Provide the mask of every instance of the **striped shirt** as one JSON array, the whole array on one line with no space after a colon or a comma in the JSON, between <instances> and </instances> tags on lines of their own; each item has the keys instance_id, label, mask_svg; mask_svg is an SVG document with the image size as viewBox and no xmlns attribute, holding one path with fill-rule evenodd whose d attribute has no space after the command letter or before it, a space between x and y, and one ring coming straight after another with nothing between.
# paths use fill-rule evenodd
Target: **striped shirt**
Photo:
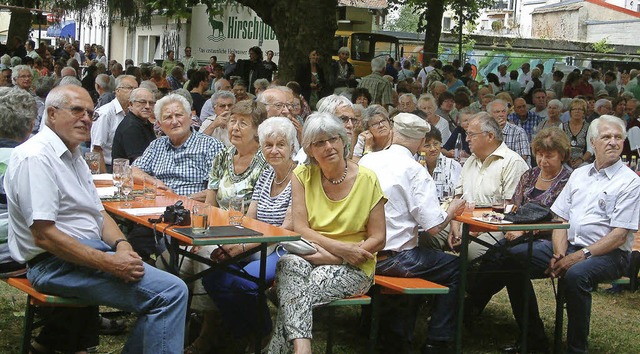
<instances>
[{"instance_id":1,"label":"striped shirt","mask_svg":"<svg viewBox=\"0 0 640 354\"><path fill-rule=\"evenodd\" d=\"M263 171L254 187L252 201L257 202L257 219L264 222L277 226L281 226L285 218L286 212L291 205L291 182L289 181L284 190L274 197L270 195L271 186L275 178L275 171L269 166Z\"/></svg>"},{"instance_id":2,"label":"striped shirt","mask_svg":"<svg viewBox=\"0 0 640 354\"><path fill-rule=\"evenodd\" d=\"M180 146L176 147L172 144L167 136L161 137L153 141L145 151L142 156L135 160L134 165L149 174L156 177L175 192L180 195L188 195L202 191L207 187L210 168L215 157L225 149L224 145L216 139L192 130L190 137Z\"/></svg>"}]
</instances>

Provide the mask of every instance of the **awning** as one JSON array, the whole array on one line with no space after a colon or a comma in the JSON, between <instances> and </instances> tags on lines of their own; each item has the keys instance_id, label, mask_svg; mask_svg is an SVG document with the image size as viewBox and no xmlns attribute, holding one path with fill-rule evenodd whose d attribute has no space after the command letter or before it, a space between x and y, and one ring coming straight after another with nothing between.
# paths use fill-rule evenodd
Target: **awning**
<instances>
[{"instance_id":1,"label":"awning","mask_svg":"<svg viewBox=\"0 0 640 354\"><path fill-rule=\"evenodd\" d=\"M70 37L75 39L76 31L76 26L75 21L63 21L63 22L51 25L47 30L47 37L62 37L66 38Z\"/></svg>"}]
</instances>

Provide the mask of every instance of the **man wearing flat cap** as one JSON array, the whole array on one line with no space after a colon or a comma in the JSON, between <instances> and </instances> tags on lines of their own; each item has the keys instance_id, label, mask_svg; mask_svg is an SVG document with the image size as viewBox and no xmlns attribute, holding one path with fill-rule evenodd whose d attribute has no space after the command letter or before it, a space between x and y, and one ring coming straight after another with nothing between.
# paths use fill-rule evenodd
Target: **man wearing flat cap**
<instances>
[{"instance_id":1,"label":"man wearing flat cap","mask_svg":"<svg viewBox=\"0 0 640 354\"><path fill-rule=\"evenodd\" d=\"M393 137L392 144L388 149L368 154L361 159L359 164L373 170L377 175L384 193L389 199L385 205L386 227L386 245L383 251L378 252L376 274L400 277L418 277L444 285L449 287L449 293L436 298L426 343L423 348L423 353L446 353L451 350L455 332L456 304L458 284L458 257L436 250L423 248L418 245L418 228L421 227L431 235L435 235L447 226L454 217L462 213L464 207L461 200L452 201L446 212L440 208L436 192L436 186L426 169L415 160L414 156L425 141L425 135L430 129L429 124L423 119L411 113L401 113L394 118ZM417 313L417 309L410 309L406 314L395 313L391 325L391 336L403 344L402 353L410 346Z\"/></svg>"}]
</instances>

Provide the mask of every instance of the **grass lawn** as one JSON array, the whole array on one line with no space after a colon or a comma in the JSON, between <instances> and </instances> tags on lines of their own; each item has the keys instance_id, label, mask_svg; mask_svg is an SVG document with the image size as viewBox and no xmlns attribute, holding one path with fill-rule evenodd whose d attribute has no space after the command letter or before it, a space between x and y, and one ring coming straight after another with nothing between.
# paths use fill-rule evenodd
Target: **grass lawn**
<instances>
[{"instance_id":1,"label":"grass lawn","mask_svg":"<svg viewBox=\"0 0 640 354\"><path fill-rule=\"evenodd\" d=\"M590 353L640 353L640 292L610 295L600 291L594 293L591 323L590 346ZM474 330L464 332L464 353L496 353L498 348L514 341L517 334L517 327L512 317L506 292L502 290L491 302L481 317ZM328 318L322 309L316 311L314 339L314 353L323 353L326 336L326 329L330 326L335 326L336 330L334 353L365 353L366 340L357 333L359 318L358 314L359 310L355 308L338 308L334 318ZM19 353L19 348L26 295L0 282L0 353L12 354ZM534 284L538 297L541 312L548 337L553 339L555 302L549 280L536 280ZM101 336L98 353L120 353L127 335L118 336ZM425 338L428 313L424 309L420 311L416 332L416 350ZM128 315L128 321L132 323L135 318ZM384 339L384 333L380 333L380 339ZM392 348L383 351L393 353Z\"/></svg>"}]
</instances>

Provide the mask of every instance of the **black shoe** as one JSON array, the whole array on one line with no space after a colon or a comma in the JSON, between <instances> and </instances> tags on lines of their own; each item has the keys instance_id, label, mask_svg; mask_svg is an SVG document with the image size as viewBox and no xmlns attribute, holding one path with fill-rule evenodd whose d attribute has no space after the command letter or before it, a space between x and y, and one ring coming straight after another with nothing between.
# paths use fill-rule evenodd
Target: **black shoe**
<instances>
[{"instance_id":1,"label":"black shoe","mask_svg":"<svg viewBox=\"0 0 640 354\"><path fill-rule=\"evenodd\" d=\"M455 346L453 342L439 341L432 341L430 340L422 347L421 354L447 354L451 353L451 354L455 352Z\"/></svg>"},{"instance_id":2,"label":"black shoe","mask_svg":"<svg viewBox=\"0 0 640 354\"><path fill-rule=\"evenodd\" d=\"M550 353L548 345L531 345L528 349L528 353L533 353L546 354ZM505 354L518 354L522 352L521 347L519 343L515 343L517 344L507 346L502 348L501 347L501 352Z\"/></svg>"}]
</instances>

